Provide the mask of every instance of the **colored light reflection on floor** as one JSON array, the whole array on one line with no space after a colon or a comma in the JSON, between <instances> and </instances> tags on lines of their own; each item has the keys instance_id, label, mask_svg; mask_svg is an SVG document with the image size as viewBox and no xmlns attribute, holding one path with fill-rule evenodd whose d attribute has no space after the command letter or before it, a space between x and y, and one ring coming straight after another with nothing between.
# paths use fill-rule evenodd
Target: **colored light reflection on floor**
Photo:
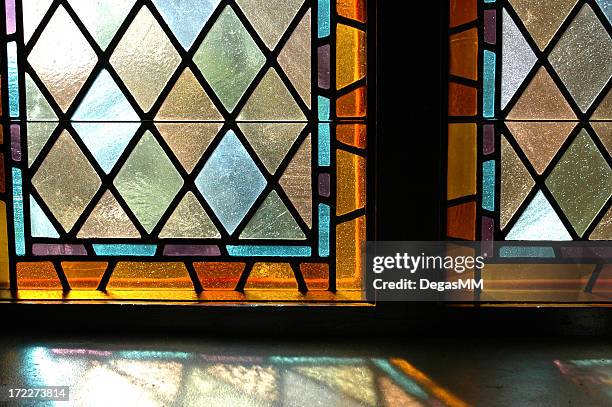
<instances>
[{"instance_id":1,"label":"colored light reflection on floor","mask_svg":"<svg viewBox=\"0 0 612 407\"><path fill-rule=\"evenodd\" d=\"M33 367L23 372L26 386L70 386L70 405L107 406L263 406L340 406L347 407L444 406L457 407L467 405L438 385L404 359L341 358L337 357L243 356L143 350L112 350L29 347L24 354L23 365Z\"/></svg>"},{"instance_id":2,"label":"colored light reflection on floor","mask_svg":"<svg viewBox=\"0 0 612 407\"><path fill-rule=\"evenodd\" d=\"M572 360L564 361L555 359L554 364L558 367L560 372L572 383L587 391L593 398L594 402L600 401L604 405L612 405L612 359L588 359L584 360Z\"/></svg>"}]
</instances>

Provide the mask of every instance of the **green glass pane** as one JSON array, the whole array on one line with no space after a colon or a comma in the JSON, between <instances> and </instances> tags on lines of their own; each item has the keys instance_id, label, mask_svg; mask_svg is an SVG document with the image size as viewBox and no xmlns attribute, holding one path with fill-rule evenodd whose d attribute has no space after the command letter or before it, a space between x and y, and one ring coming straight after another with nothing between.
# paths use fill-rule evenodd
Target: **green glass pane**
<instances>
[{"instance_id":1,"label":"green glass pane","mask_svg":"<svg viewBox=\"0 0 612 407\"><path fill-rule=\"evenodd\" d=\"M151 232L158 222L182 186L183 180L153 135L147 131L135 148L116 178L114 183L123 198L147 231Z\"/></svg>"},{"instance_id":2,"label":"green glass pane","mask_svg":"<svg viewBox=\"0 0 612 407\"><path fill-rule=\"evenodd\" d=\"M211 30L207 35L194 57L195 62L217 95L228 110L232 111L265 62L265 57L240 21L231 7L227 6L220 15Z\"/></svg>"},{"instance_id":3,"label":"green glass pane","mask_svg":"<svg viewBox=\"0 0 612 407\"><path fill-rule=\"evenodd\" d=\"M269 239L292 240L304 240L305 236L297 223L275 191L273 191L267 198L249 222L240 237L242 239Z\"/></svg>"}]
</instances>

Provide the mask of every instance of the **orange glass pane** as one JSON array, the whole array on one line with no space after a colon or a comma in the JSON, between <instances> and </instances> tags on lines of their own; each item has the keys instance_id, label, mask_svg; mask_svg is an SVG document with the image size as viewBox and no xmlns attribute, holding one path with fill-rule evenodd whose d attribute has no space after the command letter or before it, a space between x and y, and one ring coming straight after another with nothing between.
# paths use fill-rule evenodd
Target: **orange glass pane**
<instances>
[{"instance_id":1,"label":"orange glass pane","mask_svg":"<svg viewBox=\"0 0 612 407\"><path fill-rule=\"evenodd\" d=\"M366 22L366 15L365 0L337 0L337 11L339 15L344 17L364 23Z\"/></svg>"},{"instance_id":2,"label":"orange glass pane","mask_svg":"<svg viewBox=\"0 0 612 407\"><path fill-rule=\"evenodd\" d=\"M463 123L459 124L449 124L448 131L448 158L447 197L449 200L476 194L477 162L477 126L473 123Z\"/></svg>"},{"instance_id":3,"label":"orange glass pane","mask_svg":"<svg viewBox=\"0 0 612 407\"><path fill-rule=\"evenodd\" d=\"M450 74L473 80L478 80L478 30L474 28L450 36Z\"/></svg>"},{"instance_id":4,"label":"orange glass pane","mask_svg":"<svg viewBox=\"0 0 612 407\"><path fill-rule=\"evenodd\" d=\"M449 116L475 116L477 112L477 89L473 87L451 82L449 85Z\"/></svg>"},{"instance_id":5,"label":"orange glass pane","mask_svg":"<svg viewBox=\"0 0 612 407\"><path fill-rule=\"evenodd\" d=\"M253 267L248 279L245 289L287 290L288 289L297 290L298 287L294 272L289 264L281 263L256 263Z\"/></svg>"},{"instance_id":6,"label":"orange glass pane","mask_svg":"<svg viewBox=\"0 0 612 407\"><path fill-rule=\"evenodd\" d=\"M309 290L327 290L329 287L329 268L328 264L311 264L305 263L300 265L300 269Z\"/></svg>"},{"instance_id":7,"label":"orange glass pane","mask_svg":"<svg viewBox=\"0 0 612 407\"><path fill-rule=\"evenodd\" d=\"M69 283L71 289L92 290L96 290L109 264L105 262L62 262L61 265Z\"/></svg>"},{"instance_id":8,"label":"orange glass pane","mask_svg":"<svg viewBox=\"0 0 612 407\"><path fill-rule=\"evenodd\" d=\"M0 193L4 193L5 191L5 172L4 161L4 157L3 153L0 153Z\"/></svg>"},{"instance_id":9,"label":"orange glass pane","mask_svg":"<svg viewBox=\"0 0 612 407\"><path fill-rule=\"evenodd\" d=\"M16 267L17 277L17 285L19 289L55 289L62 290L62 285L59 279L53 263L49 262L35 262L31 263L17 263Z\"/></svg>"},{"instance_id":10,"label":"orange glass pane","mask_svg":"<svg viewBox=\"0 0 612 407\"><path fill-rule=\"evenodd\" d=\"M366 158L341 150L337 150L337 205L336 209L338 215L343 215L364 207L366 202Z\"/></svg>"},{"instance_id":11,"label":"orange glass pane","mask_svg":"<svg viewBox=\"0 0 612 407\"><path fill-rule=\"evenodd\" d=\"M246 265L242 263L204 262L200 263L194 263L194 267L200 282L204 290L235 290Z\"/></svg>"},{"instance_id":12,"label":"orange glass pane","mask_svg":"<svg viewBox=\"0 0 612 407\"><path fill-rule=\"evenodd\" d=\"M447 209L447 235L450 237L467 240L475 240L476 220L476 202L470 202L465 204L454 206Z\"/></svg>"},{"instance_id":13,"label":"orange glass pane","mask_svg":"<svg viewBox=\"0 0 612 407\"><path fill-rule=\"evenodd\" d=\"M134 262L119 262L115 268L112 274L107 287L108 290L143 289L176 289L195 290L186 267L184 263L156 263Z\"/></svg>"},{"instance_id":14,"label":"orange glass pane","mask_svg":"<svg viewBox=\"0 0 612 407\"><path fill-rule=\"evenodd\" d=\"M367 108L366 95L366 87L361 87L337 99L336 106L337 116L342 118L359 117L365 117Z\"/></svg>"},{"instance_id":15,"label":"orange glass pane","mask_svg":"<svg viewBox=\"0 0 612 407\"><path fill-rule=\"evenodd\" d=\"M354 220L340 224L336 229L337 234L336 247L336 271L337 281L336 286L338 290L361 290L363 277L362 262L362 244L366 238L366 224L365 215Z\"/></svg>"},{"instance_id":16,"label":"orange glass pane","mask_svg":"<svg viewBox=\"0 0 612 407\"><path fill-rule=\"evenodd\" d=\"M365 77L367 68L366 59L366 33L356 28L341 24L337 24L337 44L336 67L336 85L337 89L341 89Z\"/></svg>"},{"instance_id":17,"label":"orange glass pane","mask_svg":"<svg viewBox=\"0 0 612 407\"><path fill-rule=\"evenodd\" d=\"M364 124L341 124L336 126L336 134L338 141L348 145L356 147L362 149L366 149L367 139L367 126Z\"/></svg>"},{"instance_id":18,"label":"orange glass pane","mask_svg":"<svg viewBox=\"0 0 612 407\"><path fill-rule=\"evenodd\" d=\"M0 289L7 288L10 286L9 279L9 265L8 242L7 227L6 208L6 204L2 201L0 201Z\"/></svg>"},{"instance_id":19,"label":"orange glass pane","mask_svg":"<svg viewBox=\"0 0 612 407\"><path fill-rule=\"evenodd\" d=\"M0 126L0 144L3 144L4 140L4 139L3 132L4 134L3 128L4 127Z\"/></svg>"},{"instance_id":20,"label":"orange glass pane","mask_svg":"<svg viewBox=\"0 0 612 407\"><path fill-rule=\"evenodd\" d=\"M476 20L477 16L477 0L451 0L450 5L450 27L454 27Z\"/></svg>"}]
</instances>

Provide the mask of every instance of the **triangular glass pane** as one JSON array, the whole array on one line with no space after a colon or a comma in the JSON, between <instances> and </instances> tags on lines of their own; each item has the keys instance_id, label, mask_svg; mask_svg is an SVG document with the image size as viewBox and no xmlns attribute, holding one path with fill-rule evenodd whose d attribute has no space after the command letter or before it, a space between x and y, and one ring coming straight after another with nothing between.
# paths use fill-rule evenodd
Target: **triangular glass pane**
<instances>
[{"instance_id":1,"label":"triangular glass pane","mask_svg":"<svg viewBox=\"0 0 612 407\"><path fill-rule=\"evenodd\" d=\"M258 239L301 240L305 239L305 236L297 223L282 201L280 199L276 191L272 191L247 225L240 237L242 239Z\"/></svg>"},{"instance_id":2,"label":"triangular glass pane","mask_svg":"<svg viewBox=\"0 0 612 407\"><path fill-rule=\"evenodd\" d=\"M612 207L606 213L597 226L591 234L589 238L591 240L604 241L608 241L612 240Z\"/></svg>"},{"instance_id":3,"label":"triangular glass pane","mask_svg":"<svg viewBox=\"0 0 612 407\"><path fill-rule=\"evenodd\" d=\"M100 123L88 123L76 122L72 124L79 136L96 159L103 171L108 174L112 169L140 126L140 123L112 123L108 122Z\"/></svg>"},{"instance_id":4,"label":"triangular glass pane","mask_svg":"<svg viewBox=\"0 0 612 407\"><path fill-rule=\"evenodd\" d=\"M147 6L145 5L140 10L120 41L110 59L111 63L143 111L148 112L157 100L160 93L170 79L180 63L181 57Z\"/></svg>"},{"instance_id":5,"label":"triangular glass pane","mask_svg":"<svg viewBox=\"0 0 612 407\"><path fill-rule=\"evenodd\" d=\"M249 99L237 118L238 121L305 121L306 117L274 69L272 67L266 74Z\"/></svg>"},{"instance_id":6,"label":"triangular glass pane","mask_svg":"<svg viewBox=\"0 0 612 407\"><path fill-rule=\"evenodd\" d=\"M223 125L223 123L155 123L161 135L172 150L187 172L191 173Z\"/></svg>"},{"instance_id":7,"label":"triangular glass pane","mask_svg":"<svg viewBox=\"0 0 612 407\"><path fill-rule=\"evenodd\" d=\"M104 51L115 35L136 1L134 0L69 0L69 2L89 32Z\"/></svg>"},{"instance_id":8,"label":"triangular glass pane","mask_svg":"<svg viewBox=\"0 0 612 407\"><path fill-rule=\"evenodd\" d=\"M31 229L31 237L54 238L59 238L59 235L56 229L43 211L34 197L30 195L30 207Z\"/></svg>"},{"instance_id":9,"label":"triangular glass pane","mask_svg":"<svg viewBox=\"0 0 612 407\"><path fill-rule=\"evenodd\" d=\"M139 117L107 70L102 70L86 94L73 116L71 120L80 121L129 121L140 122Z\"/></svg>"},{"instance_id":10,"label":"triangular glass pane","mask_svg":"<svg viewBox=\"0 0 612 407\"><path fill-rule=\"evenodd\" d=\"M207 35L194 57L194 61L225 107L231 112L264 64L266 59L261 51L230 6L226 6Z\"/></svg>"},{"instance_id":11,"label":"triangular glass pane","mask_svg":"<svg viewBox=\"0 0 612 407\"><path fill-rule=\"evenodd\" d=\"M612 87L606 95L595 111L591 119L592 120L612 120Z\"/></svg>"},{"instance_id":12,"label":"triangular glass pane","mask_svg":"<svg viewBox=\"0 0 612 407\"><path fill-rule=\"evenodd\" d=\"M549 57L549 61L582 111L586 112L591 106L606 84L612 76L612 38L589 5L585 4L567 30L562 36Z\"/></svg>"},{"instance_id":13,"label":"triangular glass pane","mask_svg":"<svg viewBox=\"0 0 612 407\"><path fill-rule=\"evenodd\" d=\"M27 125L28 160L28 166L32 165L47 142L57 126L57 122L28 122Z\"/></svg>"},{"instance_id":14,"label":"triangular glass pane","mask_svg":"<svg viewBox=\"0 0 612 407\"><path fill-rule=\"evenodd\" d=\"M236 1L269 49L274 49L292 21L295 17L304 0L267 0L263 1L243 0Z\"/></svg>"},{"instance_id":15,"label":"triangular glass pane","mask_svg":"<svg viewBox=\"0 0 612 407\"><path fill-rule=\"evenodd\" d=\"M567 17L578 0L564 0L544 1L540 0L536 1L532 0L510 0L510 3L518 15L540 49L544 50Z\"/></svg>"},{"instance_id":16,"label":"triangular glass pane","mask_svg":"<svg viewBox=\"0 0 612 407\"><path fill-rule=\"evenodd\" d=\"M183 185L184 181L153 135L148 130L139 142L115 179L114 184L119 192L149 234L157 224Z\"/></svg>"},{"instance_id":17,"label":"triangular glass pane","mask_svg":"<svg viewBox=\"0 0 612 407\"><path fill-rule=\"evenodd\" d=\"M504 8L503 13L502 75L501 108L504 109L519 87L523 82L537 60L536 56L525 39L512 18Z\"/></svg>"},{"instance_id":18,"label":"triangular glass pane","mask_svg":"<svg viewBox=\"0 0 612 407\"><path fill-rule=\"evenodd\" d=\"M60 4L26 59L30 64L62 110L66 112L85 83L96 64L98 59L96 54L78 27L64 7Z\"/></svg>"},{"instance_id":19,"label":"triangular glass pane","mask_svg":"<svg viewBox=\"0 0 612 407\"><path fill-rule=\"evenodd\" d=\"M22 0L23 25L24 37L24 42L27 44L41 21L44 15L49 8L53 0Z\"/></svg>"},{"instance_id":20,"label":"triangular glass pane","mask_svg":"<svg viewBox=\"0 0 612 407\"><path fill-rule=\"evenodd\" d=\"M501 229L504 229L525 199L533 187L535 183L533 179L510 144L505 137L502 137L501 144L502 165L501 172L501 204L500 217Z\"/></svg>"},{"instance_id":21,"label":"triangular glass pane","mask_svg":"<svg viewBox=\"0 0 612 407\"><path fill-rule=\"evenodd\" d=\"M192 192L188 192L179 204L160 233L160 238L191 238L195 239L220 238L220 234L208 215L195 196Z\"/></svg>"},{"instance_id":22,"label":"triangular glass pane","mask_svg":"<svg viewBox=\"0 0 612 407\"><path fill-rule=\"evenodd\" d=\"M309 10L291 36L280 54L278 58L279 63L306 104L310 109L311 105L312 72L311 68L311 13Z\"/></svg>"},{"instance_id":23,"label":"triangular glass pane","mask_svg":"<svg viewBox=\"0 0 612 407\"><path fill-rule=\"evenodd\" d=\"M612 121L608 121L604 122L591 122L591 125L599 138L604 145L609 154L612 155Z\"/></svg>"},{"instance_id":24,"label":"triangular glass pane","mask_svg":"<svg viewBox=\"0 0 612 407\"><path fill-rule=\"evenodd\" d=\"M577 118L567 101L544 67L541 67L507 117L510 120L549 120L553 121L558 120L577 120Z\"/></svg>"},{"instance_id":25,"label":"triangular glass pane","mask_svg":"<svg viewBox=\"0 0 612 407\"><path fill-rule=\"evenodd\" d=\"M46 99L27 72L25 75L26 93L26 104L27 120L46 121L58 121L57 115L56 115Z\"/></svg>"},{"instance_id":26,"label":"triangular glass pane","mask_svg":"<svg viewBox=\"0 0 612 407\"><path fill-rule=\"evenodd\" d=\"M308 227L312 227L312 195L311 146L311 138L309 135L300 147L281 178L279 182Z\"/></svg>"},{"instance_id":27,"label":"triangular glass pane","mask_svg":"<svg viewBox=\"0 0 612 407\"><path fill-rule=\"evenodd\" d=\"M224 137L206 163L196 180L196 185L212 209L229 233L232 234L250 209L268 183L234 132L230 130Z\"/></svg>"},{"instance_id":28,"label":"triangular glass pane","mask_svg":"<svg viewBox=\"0 0 612 407\"><path fill-rule=\"evenodd\" d=\"M572 240L571 236L554 210L542 192L539 191L515 224L506 237L506 240L513 241L568 241Z\"/></svg>"},{"instance_id":29,"label":"triangular glass pane","mask_svg":"<svg viewBox=\"0 0 612 407\"><path fill-rule=\"evenodd\" d=\"M77 236L79 238L141 238L140 234L134 225L112 193L107 190L103 195L87 219Z\"/></svg>"},{"instance_id":30,"label":"triangular glass pane","mask_svg":"<svg viewBox=\"0 0 612 407\"><path fill-rule=\"evenodd\" d=\"M304 123L239 123L238 125L270 173L274 174L292 146L307 124Z\"/></svg>"},{"instance_id":31,"label":"triangular glass pane","mask_svg":"<svg viewBox=\"0 0 612 407\"><path fill-rule=\"evenodd\" d=\"M179 1L159 0L153 0L153 2L168 25L183 47L187 50L192 46L197 36L212 14L219 4L221 0L183 0Z\"/></svg>"},{"instance_id":32,"label":"triangular glass pane","mask_svg":"<svg viewBox=\"0 0 612 407\"><path fill-rule=\"evenodd\" d=\"M581 237L612 195L612 170L587 132L584 128L565 153L546 181L547 186L579 236Z\"/></svg>"},{"instance_id":33,"label":"triangular glass pane","mask_svg":"<svg viewBox=\"0 0 612 407\"><path fill-rule=\"evenodd\" d=\"M190 69L186 68L179 78L161 107L155 119L161 121L167 120L172 121L222 121L223 117L216 108L211 100L199 83Z\"/></svg>"},{"instance_id":34,"label":"triangular glass pane","mask_svg":"<svg viewBox=\"0 0 612 407\"><path fill-rule=\"evenodd\" d=\"M538 174L542 174L576 125L576 122L506 122L507 126Z\"/></svg>"}]
</instances>

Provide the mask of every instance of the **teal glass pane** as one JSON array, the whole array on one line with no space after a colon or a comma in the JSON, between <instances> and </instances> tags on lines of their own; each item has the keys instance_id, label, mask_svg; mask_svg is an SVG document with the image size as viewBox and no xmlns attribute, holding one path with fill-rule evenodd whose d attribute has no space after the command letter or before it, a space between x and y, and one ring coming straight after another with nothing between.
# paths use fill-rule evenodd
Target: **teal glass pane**
<instances>
[{"instance_id":1,"label":"teal glass pane","mask_svg":"<svg viewBox=\"0 0 612 407\"><path fill-rule=\"evenodd\" d=\"M318 98L318 117L320 121L329 121L331 117L331 114L330 99L326 97L320 96Z\"/></svg>"},{"instance_id":2,"label":"teal glass pane","mask_svg":"<svg viewBox=\"0 0 612 407\"><path fill-rule=\"evenodd\" d=\"M330 253L330 233L331 209L329 205L323 204L319 204L319 245L318 252L320 257L328 257Z\"/></svg>"},{"instance_id":3,"label":"teal glass pane","mask_svg":"<svg viewBox=\"0 0 612 407\"><path fill-rule=\"evenodd\" d=\"M495 211L495 161L491 160L483 163L483 182L482 205L483 209L490 211Z\"/></svg>"},{"instance_id":4,"label":"teal glass pane","mask_svg":"<svg viewBox=\"0 0 612 407\"><path fill-rule=\"evenodd\" d=\"M493 118L495 113L495 82L496 60L496 53L486 50L484 51L483 70L483 116L486 118Z\"/></svg>"},{"instance_id":5,"label":"teal glass pane","mask_svg":"<svg viewBox=\"0 0 612 407\"><path fill-rule=\"evenodd\" d=\"M15 251L17 256L25 256L25 244L24 221L23 191L22 184L22 175L21 170L12 167L13 200L14 231L15 241Z\"/></svg>"},{"instance_id":6,"label":"teal glass pane","mask_svg":"<svg viewBox=\"0 0 612 407\"><path fill-rule=\"evenodd\" d=\"M93 247L95 253L100 256L140 256L149 257L154 256L157 249L156 245L121 244L94 244Z\"/></svg>"},{"instance_id":7,"label":"teal glass pane","mask_svg":"<svg viewBox=\"0 0 612 407\"><path fill-rule=\"evenodd\" d=\"M15 42L9 42L7 45L8 73L9 106L9 112L11 117L19 117L19 87L18 74L17 51L17 47Z\"/></svg>"},{"instance_id":8,"label":"teal glass pane","mask_svg":"<svg viewBox=\"0 0 612 407\"><path fill-rule=\"evenodd\" d=\"M231 245L227 247L229 255L239 257L310 257L312 251L310 247L298 246L235 246Z\"/></svg>"},{"instance_id":9,"label":"teal glass pane","mask_svg":"<svg viewBox=\"0 0 612 407\"><path fill-rule=\"evenodd\" d=\"M318 160L319 166L331 166L331 124L318 124Z\"/></svg>"},{"instance_id":10,"label":"teal glass pane","mask_svg":"<svg viewBox=\"0 0 612 407\"><path fill-rule=\"evenodd\" d=\"M513 246L505 246L500 248L500 257L509 258L555 258L555 253L553 247L535 247Z\"/></svg>"},{"instance_id":11,"label":"teal glass pane","mask_svg":"<svg viewBox=\"0 0 612 407\"><path fill-rule=\"evenodd\" d=\"M331 7L330 0L319 0L318 5L318 37L321 38L328 37L331 32Z\"/></svg>"}]
</instances>

